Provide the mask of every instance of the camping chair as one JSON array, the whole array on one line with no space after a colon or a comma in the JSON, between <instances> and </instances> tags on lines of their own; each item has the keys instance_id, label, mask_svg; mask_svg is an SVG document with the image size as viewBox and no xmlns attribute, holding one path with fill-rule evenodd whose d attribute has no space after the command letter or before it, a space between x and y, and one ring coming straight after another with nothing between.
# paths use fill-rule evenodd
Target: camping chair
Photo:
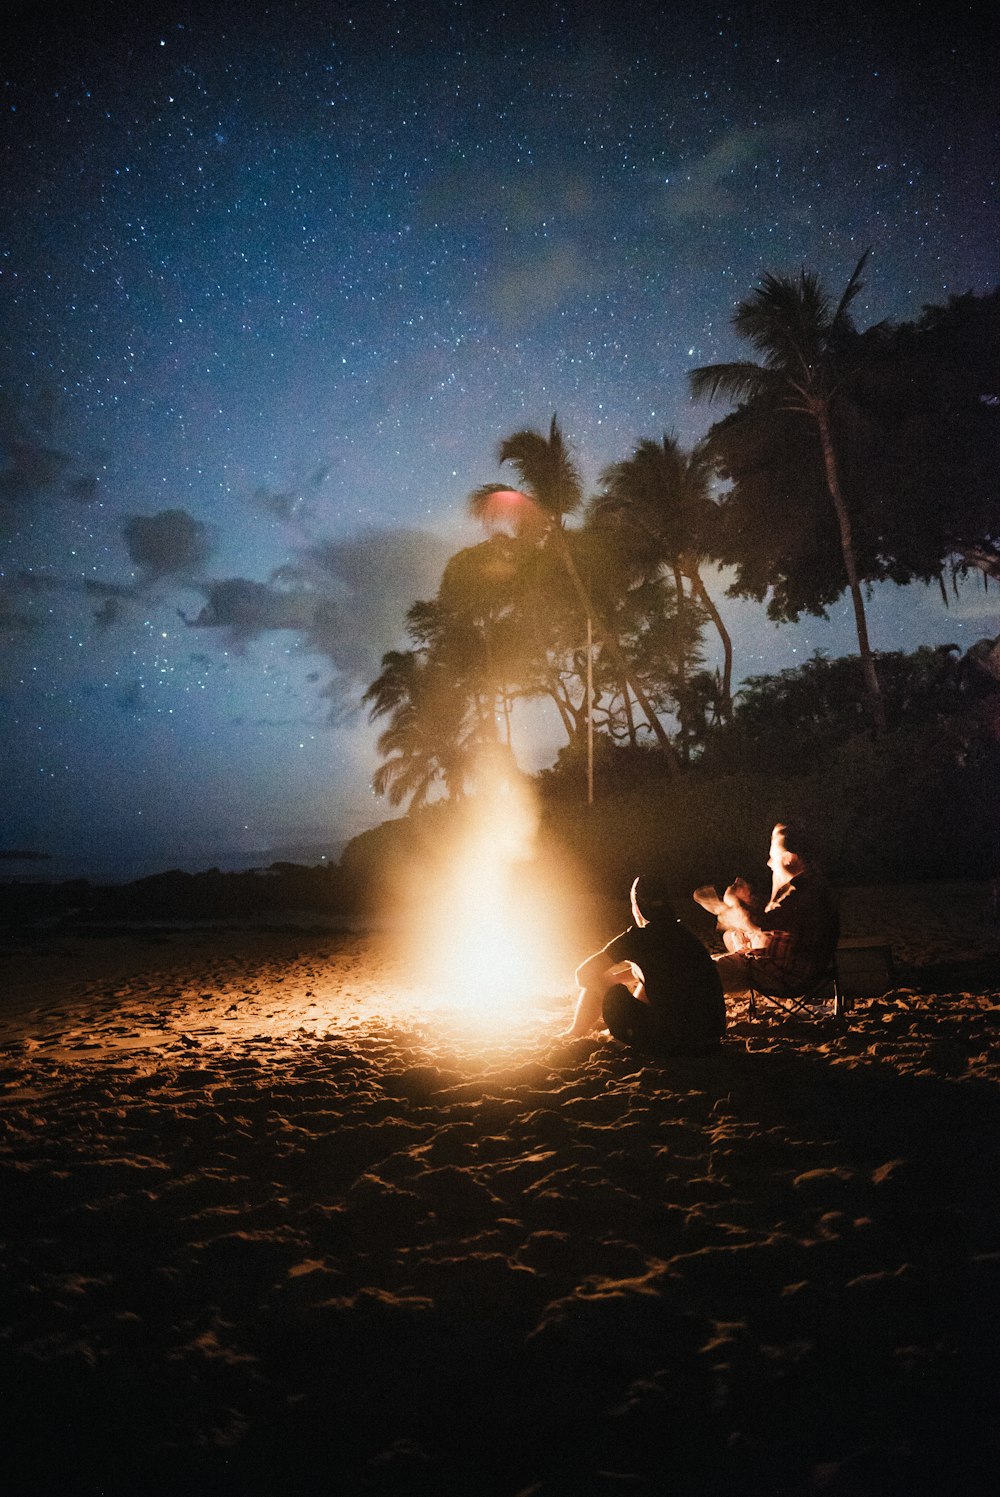
<instances>
[{"instance_id":1,"label":"camping chair","mask_svg":"<svg viewBox=\"0 0 1000 1497\"><path fill-rule=\"evenodd\" d=\"M814 1020L827 1015L826 1005L832 997L832 1015L838 1018L846 1013L850 1005L842 987L835 957L830 967L798 995L789 997L770 994L752 988L748 990L748 1019L755 1020L758 1014L758 1005L762 1000L795 1015L804 1016Z\"/></svg>"},{"instance_id":2,"label":"camping chair","mask_svg":"<svg viewBox=\"0 0 1000 1497\"><path fill-rule=\"evenodd\" d=\"M881 936L842 940L837 946L830 967L799 995L790 998L770 995L751 988L748 995L748 1018L757 1018L757 1004L763 1000L791 1013L817 1019L829 1013L826 1005L832 998L832 1015L838 1018L845 1016L852 1006L854 999L881 996L893 985L893 964L891 946Z\"/></svg>"}]
</instances>

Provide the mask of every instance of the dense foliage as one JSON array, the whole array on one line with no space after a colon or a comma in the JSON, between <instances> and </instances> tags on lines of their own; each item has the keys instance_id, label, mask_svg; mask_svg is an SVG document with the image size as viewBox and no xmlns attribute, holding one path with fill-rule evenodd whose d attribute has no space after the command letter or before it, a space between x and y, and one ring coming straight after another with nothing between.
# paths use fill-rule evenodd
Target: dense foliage
<instances>
[{"instance_id":1,"label":"dense foliage","mask_svg":"<svg viewBox=\"0 0 1000 1497\"><path fill-rule=\"evenodd\" d=\"M1000 579L1000 294L957 297L908 324L857 330L849 313L861 285L862 257L836 305L814 275L768 276L736 310L734 325L757 359L692 371L693 392L739 402L691 452L671 437L639 440L631 455L605 469L597 493L585 500L579 467L554 416L548 431L522 430L502 440L495 455L517 480L480 485L469 498L488 538L452 557L435 598L415 603L407 619L411 649L391 652L365 697L373 718L383 723L374 788L393 804L419 807L441 794L459 800L474 784L477 759L499 745L516 761L518 704L547 701L566 743L545 785L554 795L586 779L588 725L593 725L595 784L607 795L656 757L655 775L781 773L792 752L798 768L811 768L852 738L967 717L977 673L952 650L876 656L868 644L864 585L877 580L951 582L962 572ZM778 622L823 611L846 592L852 597L859 647L855 661L813 661L773 678L748 678L734 695L734 646L702 572L713 564L731 569L731 594L757 599ZM724 656L720 672L704 668L704 630L716 633Z\"/></svg>"}]
</instances>

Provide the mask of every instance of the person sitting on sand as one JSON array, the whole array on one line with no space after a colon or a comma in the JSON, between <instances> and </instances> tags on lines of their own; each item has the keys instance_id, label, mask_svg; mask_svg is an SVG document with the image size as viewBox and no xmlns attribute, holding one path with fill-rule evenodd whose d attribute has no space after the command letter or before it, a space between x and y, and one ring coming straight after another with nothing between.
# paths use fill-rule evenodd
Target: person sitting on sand
<instances>
[{"instance_id":1,"label":"person sitting on sand","mask_svg":"<svg viewBox=\"0 0 1000 1497\"><path fill-rule=\"evenodd\" d=\"M641 874L631 883L630 900L634 923L580 965L575 974L579 992L570 1035L589 1035L601 1017L614 1037L641 1049L669 1055L699 1055L717 1049L726 1024L725 1004L718 972L703 944L678 921L661 880L652 874Z\"/></svg>"},{"instance_id":2,"label":"person sitting on sand","mask_svg":"<svg viewBox=\"0 0 1000 1497\"><path fill-rule=\"evenodd\" d=\"M821 978L831 965L839 936L839 917L833 893L812 860L801 830L780 822L773 828L768 863L772 871L771 900L762 908L743 879L736 880L720 899L715 889L707 886L694 891L693 899L715 916L727 951L713 958L725 993L754 991L782 998L797 997Z\"/></svg>"}]
</instances>

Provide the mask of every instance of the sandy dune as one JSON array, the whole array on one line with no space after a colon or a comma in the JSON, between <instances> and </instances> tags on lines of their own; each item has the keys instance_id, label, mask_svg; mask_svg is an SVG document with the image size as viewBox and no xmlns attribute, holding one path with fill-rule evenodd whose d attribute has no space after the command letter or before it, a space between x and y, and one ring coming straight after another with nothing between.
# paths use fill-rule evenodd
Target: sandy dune
<instances>
[{"instance_id":1,"label":"sandy dune","mask_svg":"<svg viewBox=\"0 0 1000 1497\"><path fill-rule=\"evenodd\" d=\"M891 931L900 986L840 1020L751 1022L737 1010L723 1052L711 1059L650 1063L608 1040L562 1041L567 999L556 992L507 1019L463 1017L411 992L385 944L371 937L276 931L67 934L8 954L0 1029L4 1466L10 1492L340 1494L822 1493L993 1493L1000 1475L996 1414L1000 1333L1000 936L979 891L850 891L849 929Z\"/></svg>"}]
</instances>

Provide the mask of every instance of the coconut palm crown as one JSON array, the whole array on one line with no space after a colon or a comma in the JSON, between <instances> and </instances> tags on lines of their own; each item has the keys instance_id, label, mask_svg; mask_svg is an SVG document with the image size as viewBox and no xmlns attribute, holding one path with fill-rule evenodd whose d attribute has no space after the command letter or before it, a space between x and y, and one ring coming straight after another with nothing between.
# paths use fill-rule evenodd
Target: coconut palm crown
<instances>
[{"instance_id":1,"label":"coconut palm crown","mask_svg":"<svg viewBox=\"0 0 1000 1497\"><path fill-rule=\"evenodd\" d=\"M642 438L629 458L608 467L601 476L601 491L590 504L590 514L600 519L609 519L627 529L630 548L638 561L654 571L666 566L673 571L679 607L683 604L682 576L688 580L693 596L710 617L723 645L722 696L727 713L731 699L732 640L703 580L700 569L707 553L706 541L716 517L711 494L713 459L704 443L686 453L675 436L665 433L660 443Z\"/></svg>"},{"instance_id":2,"label":"coconut palm crown","mask_svg":"<svg viewBox=\"0 0 1000 1497\"><path fill-rule=\"evenodd\" d=\"M582 479L559 428L557 416L553 413L548 436L532 429L520 430L498 443L497 460L500 465L510 462L517 472L521 484L517 490L500 483L483 485L473 491L468 500L470 513L490 530L506 524L517 533L545 532L552 527L562 528L565 517L577 511L582 503Z\"/></svg>"},{"instance_id":3,"label":"coconut palm crown","mask_svg":"<svg viewBox=\"0 0 1000 1497\"><path fill-rule=\"evenodd\" d=\"M468 500L469 512L490 530L504 526L544 547L550 545L564 566L579 599L583 615L590 618L604 647L615 661L623 680L629 678L617 639L601 617L572 557L564 524L565 517L579 510L583 497L582 479L553 413L547 437L534 429L521 430L500 441L497 450L498 463L513 463L522 485L516 490L499 483L483 485L471 492ZM628 680L672 771L679 767L676 754L661 722L638 681Z\"/></svg>"},{"instance_id":4,"label":"coconut palm crown","mask_svg":"<svg viewBox=\"0 0 1000 1497\"><path fill-rule=\"evenodd\" d=\"M759 287L737 307L732 324L737 333L751 343L761 359L706 366L693 370L688 378L695 398L729 398L765 420L776 408L803 414L815 424L819 438L826 485L836 515L845 572L853 607L864 681L876 733L885 731L885 713L871 650L849 510L843 491L831 420L832 409L840 398L846 399L848 383L857 371L850 356L858 343L849 308L862 287L861 273L869 254L867 250L860 258L835 308L816 275L803 269L797 277L765 274Z\"/></svg>"}]
</instances>

